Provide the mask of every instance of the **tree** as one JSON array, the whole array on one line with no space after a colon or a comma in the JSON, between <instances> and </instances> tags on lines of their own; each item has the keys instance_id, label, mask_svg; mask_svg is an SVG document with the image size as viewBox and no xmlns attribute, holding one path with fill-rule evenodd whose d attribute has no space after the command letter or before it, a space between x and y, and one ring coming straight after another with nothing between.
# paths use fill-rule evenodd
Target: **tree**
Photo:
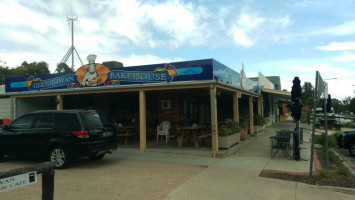
<instances>
[{"instance_id":1,"label":"tree","mask_svg":"<svg viewBox=\"0 0 355 200\"><path fill-rule=\"evenodd\" d=\"M72 72L73 72L73 69L69 67L66 63L59 63L57 66L57 67L55 71L55 73Z\"/></svg>"},{"instance_id":2,"label":"tree","mask_svg":"<svg viewBox=\"0 0 355 200\"><path fill-rule=\"evenodd\" d=\"M15 68L11 68L2 66L0 66L0 84L5 84L5 78L14 77L26 76L33 75L45 74L49 74L50 72L48 68L48 64L42 61L38 63L36 62L28 63L25 61L21 64L22 65Z\"/></svg>"},{"instance_id":3,"label":"tree","mask_svg":"<svg viewBox=\"0 0 355 200\"><path fill-rule=\"evenodd\" d=\"M0 85L6 84L5 83L5 78L9 77L11 76L11 72L9 68L8 67L4 67L0 66Z\"/></svg>"},{"instance_id":4,"label":"tree","mask_svg":"<svg viewBox=\"0 0 355 200\"><path fill-rule=\"evenodd\" d=\"M349 111L355 113L355 98L353 98L350 100Z\"/></svg>"},{"instance_id":5,"label":"tree","mask_svg":"<svg viewBox=\"0 0 355 200\"><path fill-rule=\"evenodd\" d=\"M345 97L342 101L342 103L344 107L345 111L350 111L350 109L351 97L349 96L347 97Z\"/></svg>"},{"instance_id":6,"label":"tree","mask_svg":"<svg viewBox=\"0 0 355 200\"><path fill-rule=\"evenodd\" d=\"M310 106L308 107L313 108L314 104L313 105L314 95L314 89L313 85L309 82L305 82L303 86L302 87L302 103L306 106Z\"/></svg>"},{"instance_id":7,"label":"tree","mask_svg":"<svg viewBox=\"0 0 355 200\"><path fill-rule=\"evenodd\" d=\"M309 82L305 82L303 86L302 87L302 93L304 98L311 96L312 98L314 95L314 89L313 85ZM303 98L302 100L304 100Z\"/></svg>"},{"instance_id":8,"label":"tree","mask_svg":"<svg viewBox=\"0 0 355 200\"><path fill-rule=\"evenodd\" d=\"M46 74L50 74L50 72L48 68L48 64L42 61L38 63L37 62L27 63L25 60L21 65L14 69L12 74L16 77L23 76L35 75Z\"/></svg>"},{"instance_id":9,"label":"tree","mask_svg":"<svg viewBox=\"0 0 355 200\"><path fill-rule=\"evenodd\" d=\"M341 102L342 101L340 101L337 99L331 99L332 103L331 102L333 109L334 107L334 112L336 113L340 113L345 111Z\"/></svg>"},{"instance_id":10,"label":"tree","mask_svg":"<svg viewBox=\"0 0 355 200\"><path fill-rule=\"evenodd\" d=\"M301 102L306 106L307 106L311 109L313 109L314 105L314 97L312 96L313 97L308 97L305 102Z\"/></svg>"},{"instance_id":11,"label":"tree","mask_svg":"<svg viewBox=\"0 0 355 200\"><path fill-rule=\"evenodd\" d=\"M24 62L23 62L20 68L22 69L26 76L29 75L50 74L50 72L48 68L48 64L42 61L38 63L36 62L29 63L29 65L26 61Z\"/></svg>"}]
</instances>

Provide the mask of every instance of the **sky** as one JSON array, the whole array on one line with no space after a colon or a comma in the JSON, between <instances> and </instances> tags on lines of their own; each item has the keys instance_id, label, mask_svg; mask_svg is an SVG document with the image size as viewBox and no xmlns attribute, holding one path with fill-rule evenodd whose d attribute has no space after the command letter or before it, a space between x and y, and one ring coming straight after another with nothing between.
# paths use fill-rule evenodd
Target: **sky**
<instances>
[{"instance_id":1,"label":"sky","mask_svg":"<svg viewBox=\"0 0 355 200\"><path fill-rule=\"evenodd\" d=\"M115 61L122 62L124 66L132 66L213 58L238 72L244 67L247 77L257 77L259 72L266 76L280 76L282 90L291 91L294 77L299 77L302 86L306 81L315 86L316 70L328 84L328 92L332 97L341 100L347 97L355 97L355 0L271 0L196 0L192 1L182 0L59 0L0 0L0 66L19 67L24 60L29 63L43 61L49 64L49 68L52 74L71 46L71 26L68 17L74 19L74 46L84 65L88 63L86 57L90 54L97 55L96 62ZM78 69L82 65L76 54L74 69ZM71 67L71 57L66 63Z\"/></svg>"}]
</instances>

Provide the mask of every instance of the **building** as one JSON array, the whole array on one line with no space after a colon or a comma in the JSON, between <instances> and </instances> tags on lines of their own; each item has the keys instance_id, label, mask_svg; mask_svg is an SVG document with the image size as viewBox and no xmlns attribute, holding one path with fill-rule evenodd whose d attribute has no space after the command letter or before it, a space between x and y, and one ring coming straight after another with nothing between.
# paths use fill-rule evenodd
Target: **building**
<instances>
[{"instance_id":1,"label":"building","mask_svg":"<svg viewBox=\"0 0 355 200\"><path fill-rule=\"evenodd\" d=\"M144 152L147 147L147 139L155 139L157 126L163 121L169 121L171 125L171 135L176 136L183 127L204 127L203 131L205 135L211 135L211 150L214 157L218 152L218 125L223 123L227 119L233 119L236 123L243 119L249 122L249 133L254 134L253 116L257 114L262 114L262 98L258 84L254 81L247 79L243 70L239 73L213 59L208 59L182 62L166 63L140 66L124 67L116 62L106 62L102 64L95 63L96 55L88 55L89 64L82 66L74 73L66 73L43 75L30 75L23 77L7 78L5 82L6 90L5 96L10 97L11 115L15 117L39 109L97 109L103 111L117 127L137 127L137 135L140 151Z\"/></svg>"},{"instance_id":2,"label":"building","mask_svg":"<svg viewBox=\"0 0 355 200\"><path fill-rule=\"evenodd\" d=\"M266 119L268 125L273 123L280 122L281 116L286 117L290 112L288 108L287 104L290 100L291 96L290 92L281 91L281 81L279 76L264 76L260 71L257 77L249 78L258 83L258 87L261 93L263 101L263 115Z\"/></svg>"}]
</instances>

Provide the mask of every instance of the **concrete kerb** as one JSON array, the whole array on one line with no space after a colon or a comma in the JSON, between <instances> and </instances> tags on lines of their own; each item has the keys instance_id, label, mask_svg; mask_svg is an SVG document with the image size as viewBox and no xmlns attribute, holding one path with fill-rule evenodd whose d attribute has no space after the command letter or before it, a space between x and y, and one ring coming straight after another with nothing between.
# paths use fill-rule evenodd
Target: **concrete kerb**
<instances>
[{"instance_id":1,"label":"concrete kerb","mask_svg":"<svg viewBox=\"0 0 355 200\"><path fill-rule=\"evenodd\" d=\"M350 172L351 173L355 176L355 172L349 165L345 160L344 162L344 160L334 149L330 149L342 162L342 163Z\"/></svg>"}]
</instances>

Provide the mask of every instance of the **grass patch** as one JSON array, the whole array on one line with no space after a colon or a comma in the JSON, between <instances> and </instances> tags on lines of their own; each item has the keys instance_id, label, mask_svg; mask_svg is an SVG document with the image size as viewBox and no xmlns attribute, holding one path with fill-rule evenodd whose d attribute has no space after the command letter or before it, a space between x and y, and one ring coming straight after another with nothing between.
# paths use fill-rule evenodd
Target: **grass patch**
<instances>
[{"instance_id":1,"label":"grass patch","mask_svg":"<svg viewBox=\"0 0 355 200\"><path fill-rule=\"evenodd\" d=\"M351 175L350 171L344 166L342 165L343 166L338 166L335 171L336 173L336 174L347 177L350 177Z\"/></svg>"},{"instance_id":2,"label":"grass patch","mask_svg":"<svg viewBox=\"0 0 355 200\"><path fill-rule=\"evenodd\" d=\"M337 148L337 138L336 140L337 134L332 134L334 135L328 135L328 147L331 148ZM315 135L315 143L318 144L323 144L321 145L325 146L324 143L326 143L322 140L324 140L322 135Z\"/></svg>"},{"instance_id":3,"label":"grass patch","mask_svg":"<svg viewBox=\"0 0 355 200\"><path fill-rule=\"evenodd\" d=\"M355 128L355 123L346 123L341 125L343 126L341 127L350 128Z\"/></svg>"},{"instance_id":4,"label":"grass patch","mask_svg":"<svg viewBox=\"0 0 355 200\"><path fill-rule=\"evenodd\" d=\"M319 177L326 179L332 180L339 179L346 177L350 177L351 175L350 171L344 166L342 165L338 165L334 169L330 169L328 172L325 168L323 168L319 170L318 169L318 173Z\"/></svg>"},{"instance_id":5,"label":"grass patch","mask_svg":"<svg viewBox=\"0 0 355 200\"><path fill-rule=\"evenodd\" d=\"M334 155L336 154L334 153L328 149L329 162L332 162L336 164L341 164L341 160L337 157L339 156ZM319 156L323 159L325 160L326 156L326 150L323 146L320 152L319 150Z\"/></svg>"},{"instance_id":6,"label":"grass patch","mask_svg":"<svg viewBox=\"0 0 355 200\"><path fill-rule=\"evenodd\" d=\"M336 176L335 172L331 171L327 171L326 169L321 169L319 170L318 171L319 177L323 178L328 179L334 180Z\"/></svg>"}]
</instances>

